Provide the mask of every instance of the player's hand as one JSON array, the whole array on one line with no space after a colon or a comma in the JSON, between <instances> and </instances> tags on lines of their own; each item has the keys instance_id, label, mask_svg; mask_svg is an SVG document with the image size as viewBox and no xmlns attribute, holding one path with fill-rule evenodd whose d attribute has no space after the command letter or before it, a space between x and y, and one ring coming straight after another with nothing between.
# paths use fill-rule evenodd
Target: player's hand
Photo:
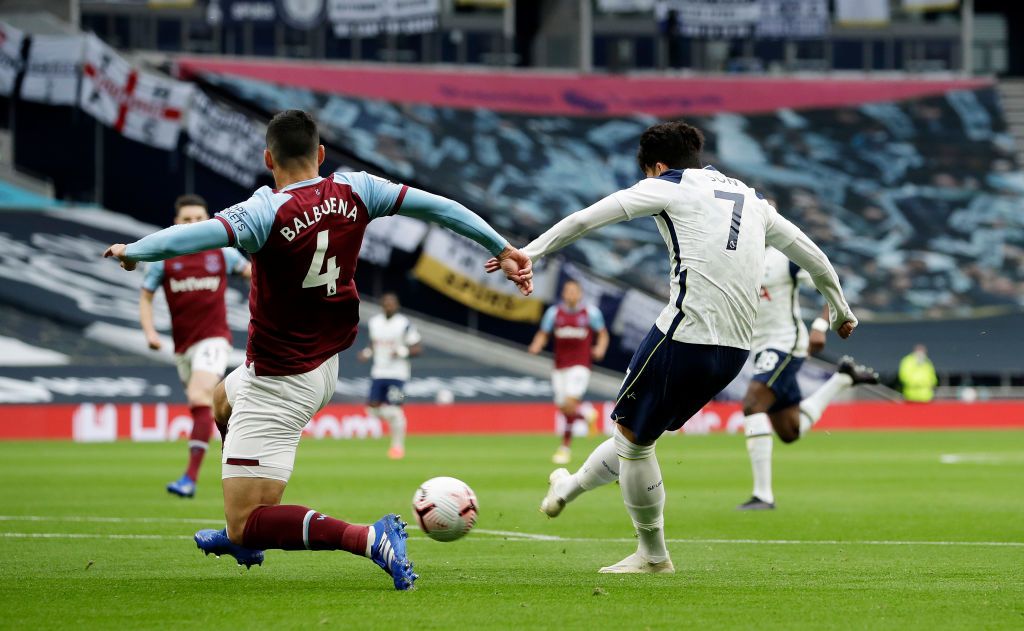
<instances>
[{"instance_id":1,"label":"player's hand","mask_svg":"<svg viewBox=\"0 0 1024 631\"><path fill-rule=\"evenodd\" d=\"M358 361L365 363L372 357L372 350L369 348L365 348L358 353L357 357Z\"/></svg>"},{"instance_id":2,"label":"player's hand","mask_svg":"<svg viewBox=\"0 0 1024 631\"><path fill-rule=\"evenodd\" d=\"M837 331L838 335L843 339L849 338L852 334L857 325L854 321L846 320L840 327Z\"/></svg>"},{"instance_id":3,"label":"player's hand","mask_svg":"<svg viewBox=\"0 0 1024 631\"><path fill-rule=\"evenodd\" d=\"M532 344L527 348L527 352L533 355L537 355L541 353L542 347L536 344Z\"/></svg>"},{"instance_id":4,"label":"player's hand","mask_svg":"<svg viewBox=\"0 0 1024 631\"><path fill-rule=\"evenodd\" d=\"M826 336L824 331L812 330L809 334L809 351L811 355L816 355L823 351L826 345Z\"/></svg>"},{"instance_id":5,"label":"player's hand","mask_svg":"<svg viewBox=\"0 0 1024 631\"><path fill-rule=\"evenodd\" d=\"M113 257L119 260L122 268L128 271L132 271L136 268L137 264L135 261L128 260L126 256L126 244L118 243L112 245L104 252L103 257L108 258Z\"/></svg>"},{"instance_id":6,"label":"player's hand","mask_svg":"<svg viewBox=\"0 0 1024 631\"><path fill-rule=\"evenodd\" d=\"M592 350L592 358L595 362L599 362L603 360L606 354L605 350L594 347Z\"/></svg>"},{"instance_id":7,"label":"player's hand","mask_svg":"<svg viewBox=\"0 0 1024 631\"><path fill-rule=\"evenodd\" d=\"M492 259L485 263L485 270L490 273L501 269L505 274L506 278L514 283L523 295L528 296L533 292L533 272L530 258L517 249L507 245L496 259ZM497 261L497 267L493 264Z\"/></svg>"},{"instance_id":8,"label":"player's hand","mask_svg":"<svg viewBox=\"0 0 1024 631\"><path fill-rule=\"evenodd\" d=\"M162 342L158 334L154 331L150 331L145 334L147 343L149 348L153 350L160 350L162 346Z\"/></svg>"}]
</instances>

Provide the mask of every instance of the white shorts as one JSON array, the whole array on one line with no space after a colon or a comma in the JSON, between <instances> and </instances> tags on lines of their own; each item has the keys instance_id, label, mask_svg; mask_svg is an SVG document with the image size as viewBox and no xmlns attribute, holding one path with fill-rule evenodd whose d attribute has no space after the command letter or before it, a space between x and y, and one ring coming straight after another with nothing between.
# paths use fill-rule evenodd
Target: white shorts
<instances>
[{"instance_id":1,"label":"white shorts","mask_svg":"<svg viewBox=\"0 0 1024 631\"><path fill-rule=\"evenodd\" d=\"M334 393L338 377L338 356L336 355L313 370L303 374L287 376L256 376L253 366L241 365L225 378L225 392L232 411L222 457L222 478L242 477L269 478L287 482L293 469L296 451L303 429L313 416L329 402Z\"/></svg>"},{"instance_id":2,"label":"white shorts","mask_svg":"<svg viewBox=\"0 0 1024 631\"><path fill-rule=\"evenodd\" d=\"M183 384L187 386L194 371L199 371L213 373L219 378L223 375L227 367L231 346L230 342L222 337L213 337L200 340L192 345L183 353L174 355L179 376Z\"/></svg>"},{"instance_id":3,"label":"white shorts","mask_svg":"<svg viewBox=\"0 0 1024 631\"><path fill-rule=\"evenodd\" d=\"M551 379L554 396L554 400L557 405L562 405L569 398L582 400L588 387L591 370L584 366L573 366L566 368L553 370Z\"/></svg>"}]
</instances>

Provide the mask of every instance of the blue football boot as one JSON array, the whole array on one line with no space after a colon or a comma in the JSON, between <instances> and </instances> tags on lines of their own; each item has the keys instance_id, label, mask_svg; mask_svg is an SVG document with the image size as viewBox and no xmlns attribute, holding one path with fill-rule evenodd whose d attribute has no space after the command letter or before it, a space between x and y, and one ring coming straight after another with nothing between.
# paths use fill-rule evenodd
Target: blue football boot
<instances>
[{"instance_id":1,"label":"blue football boot","mask_svg":"<svg viewBox=\"0 0 1024 631\"><path fill-rule=\"evenodd\" d=\"M239 565L244 565L247 569L254 565L262 565L265 553L261 550L254 550L232 543L226 533L226 529L219 530L205 529L197 532L194 537L197 547L207 555L213 554L219 557L226 554L234 557Z\"/></svg>"},{"instance_id":2,"label":"blue football boot","mask_svg":"<svg viewBox=\"0 0 1024 631\"><path fill-rule=\"evenodd\" d=\"M400 517L394 514L387 514L372 525L374 539L371 548L371 559L393 578L396 590L407 590L413 587L414 582L419 576L413 572L413 563L407 558L406 541L408 534L405 530L407 524L401 521Z\"/></svg>"},{"instance_id":3,"label":"blue football boot","mask_svg":"<svg viewBox=\"0 0 1024 631\"><path fill-rule=\"evenodd\" d=\"M190 478L184 473L181 478L168 484L166 488L168 492L183 498L191 498L195 496L196 482Z\"/></svg>"}]
</instances>

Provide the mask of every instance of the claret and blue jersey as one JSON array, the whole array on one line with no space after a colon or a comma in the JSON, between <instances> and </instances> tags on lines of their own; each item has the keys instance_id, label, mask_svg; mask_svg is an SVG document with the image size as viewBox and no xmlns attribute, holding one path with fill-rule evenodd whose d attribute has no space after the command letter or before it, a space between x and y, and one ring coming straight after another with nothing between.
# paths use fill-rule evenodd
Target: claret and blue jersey
<instances>
[{"instance_id":1,"label":"claret and blue jersey","mask_svg":"<svg viewBox=\"0 0 1024 631\"><path fill-rule=\"evenodd\" d=\"M252 254L251 315L247 359L259 376L295 375L309 372L354 342L359 317L358 294L353 281L364 231L370 220L396 213L437 222L479 243L495 256L508 244L486 222L456 202L361 172L334 174L298 182L275 191L266 186L256 191L249 200L226 209L207 222L171 227L127 246L126 255L133 260L154 260L234 244Z\"/></svg>"}]
</instances>

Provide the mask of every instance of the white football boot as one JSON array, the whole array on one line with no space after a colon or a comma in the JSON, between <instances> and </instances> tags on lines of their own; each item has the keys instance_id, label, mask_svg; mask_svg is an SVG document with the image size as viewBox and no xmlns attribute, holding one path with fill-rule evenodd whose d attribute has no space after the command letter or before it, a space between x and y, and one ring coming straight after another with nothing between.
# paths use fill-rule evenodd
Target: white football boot
<instances>
[{"instance_id":1,"label":"white football boot","mask_svg":"<svg viewBox=\"0 0 1024 631\"><path fill-rule=\"evenodd\" d=\"M611 574L670 574L675 573L675 568L670 558L663 561L655 563L649 561L638 552L635 552L613 566L602 567L598 573Z\"/></svg>"},{"instance_id":2,"label":"white football boot","mask_svg":"<svg viewBox=\"0 0 1024 631\"><path fill-rule=\"evenodd\" d=\"M541 511L551 518L557 517L562 511L566 504L566 500L557 493L557 488L559 483L572 475L564 468L560 468L553 471L549 476L549 489L540 506Z\"/></svg>"},{"instance_id":3,"label":"white football boot","mask_svg":"<svg viewBox=\"0 0 1024 631\"><path fill-rule=\"evenodd\" d=\"M558 447L552 458L552 463L561 465L568 464L571 460L571 451L569 447L563 445Z\"/></svg>"}]
</instances>

